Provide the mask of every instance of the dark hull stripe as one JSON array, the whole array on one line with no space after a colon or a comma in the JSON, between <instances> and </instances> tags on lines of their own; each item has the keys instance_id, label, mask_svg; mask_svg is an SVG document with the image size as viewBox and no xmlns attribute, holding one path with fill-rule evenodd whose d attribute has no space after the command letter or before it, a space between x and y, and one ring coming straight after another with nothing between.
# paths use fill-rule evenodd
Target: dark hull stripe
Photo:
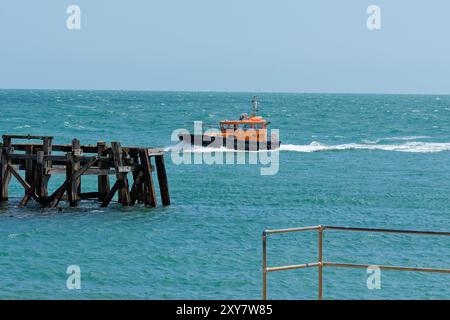
<instances>
[{"instance_id":1,"label":"dark hull stripe","mask_svg":"<svg viewBox=\"0 0 450 320\"><path fill-rule=\"evenodd\" d=\"M248 141L244 141L235 139L231 139L234 141L228 141L228 143L232 145L232 149L237 150L250 151L267 150L278 149L281 143L280 141L276 146L272 144L270 140L265 143L260 143L258 142L249 144L251 143ZM205 141L204 136L200 135L199 137L192 134L190 135L180 135L179 137L180 141L187 141L191 144L200 146L207 147L214 143L216 139L215 137L208 137L209 141ZM228 148L227 143L228 139L222 138L222 146ZM195 140L196 136L197 138L198 142Z\"/></svg>"}]
</instances>

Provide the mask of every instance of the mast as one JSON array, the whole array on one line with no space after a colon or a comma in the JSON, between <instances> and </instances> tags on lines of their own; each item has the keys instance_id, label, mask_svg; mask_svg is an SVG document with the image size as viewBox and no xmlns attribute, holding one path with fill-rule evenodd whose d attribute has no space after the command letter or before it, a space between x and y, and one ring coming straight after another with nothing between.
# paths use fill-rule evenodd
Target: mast
<instances>
[{"instance_id":1,"label":"mast","mask_svg":"<svg viewBox=\"0 0 450 320\"><path fill-rule=\"evenodd\" d=\"M252 116L255 116L258 110L258 101L256 96L253 96L252 103Z\"/></svg>"}]
</instances>

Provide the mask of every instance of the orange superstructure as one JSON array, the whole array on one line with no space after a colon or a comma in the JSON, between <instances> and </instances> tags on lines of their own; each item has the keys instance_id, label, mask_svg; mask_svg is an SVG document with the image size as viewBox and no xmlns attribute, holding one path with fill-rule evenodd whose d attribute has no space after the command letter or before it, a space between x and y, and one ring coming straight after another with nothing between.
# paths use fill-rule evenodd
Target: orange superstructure
<instances>
[{"instance_id":1,"label":"orange superstructure","mask_svg":"<svg viewBox=\"0 0 450 320\"><path fill-rule=\"evenodd\" d=\"M252 116L244 118L240 120L228 120L219 122L220 126L221 135L225 138L230 137L234 137L238 140L259 141L267 141L267 128L268 122L259 116Z\"/></svg>"}]
</instances>

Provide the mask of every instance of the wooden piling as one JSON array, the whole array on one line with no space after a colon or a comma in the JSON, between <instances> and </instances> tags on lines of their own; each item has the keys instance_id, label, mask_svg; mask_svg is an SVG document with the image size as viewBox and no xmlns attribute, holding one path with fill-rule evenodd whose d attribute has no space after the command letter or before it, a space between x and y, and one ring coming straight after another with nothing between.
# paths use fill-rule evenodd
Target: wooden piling
<instances>
[{"instance_id":1,"label":"wooden piling","mask_svg":"<svg viewBox=\"0 0 450 320\"><path fill-rule=\"evenodd\" d=\"M31 159L27 159L29 160L25 160L25 180L30 186L33 184L34 178L34 173L33 160ZM34 151L34 146L30 145L27 145L25 148L25 154L28 156L32 156ZM26 189L25 191L25 195L27 193Z\"/></svg>"},{"instance_id":2,"label":"wooden piling","mask_svg":"<svg viewBox=\"0 0 450 320\"><path fill-rule=\"evenodd\" d=\"M103 201L105 200L110 190L110 185L109 176L107 175L98 175L98 200L102 202ZM107 155L106 150L106 143L104 142L97 142L98 156L102 157ZM102 169L109 169L109 165L106 161L102 160L99 160L99 168Z\"/></svg>"},{"instance_id":3,"label":"wooden piling","mask_svg":"<svg viewBox=\"0 0 450 320\"><path fill-rule=\"evenodd\" d=\"M80 141L77 139L73 139L72 142L72 164L71 162L72 170L72 174L73 174L80 169L81 164L79 159L82 155L82 150L80 146ZM76 206L78 201L80 200L79 194L81 193L81 176L80 178L72 180L71 193L71 206Z\"/></svg>"},{"instance_id":4,"label":"wooden piling","mask_svg":"<svg viewBox=\"0 0 450 320\"><path fill-rule=\"evenodd\" d=\"M67 153L66 172L66 181L67 185L66 188L68 199L69 205L74 208L77 204L77 192L78 188L77 187L74 183L72 178L74 173L74 165L73 154L74 153L71 152Z\"/></svg>"},{"instance_id":5,"label":"wooden piling","mask_svg":"<svg viewBox=\"0 0 450 320\"><path fill-rule=\"evenodd\" d=\"M42 171L40 179L39 188L40 189L38 193L42 201L46 201L48 196L48 183L51 176L48 172L52 165L52 161L50 156L52 152L52 137L45 137L43 140L43 147L42 154L39 155L42 157Z\"/></svg>"},{"instance_id":6,"label":"wooden piling","mask_svg":"<svg viewBox=\"0 0 450 320\"><path fill-rule=\"evenodd\" d=\"M155 156L156 167L157 171L158 180L160 188L160 192L163 205L165 206L169 206L170 204L170 198L168 182L165 167L164 160L164 156L162 155L157 155L159 156Z\"/></svg>"},{"instance_id":7,"label":"wooden piling","mask_svg":"<svg viewBox=\"0 0 450 320\"><path fill-rule=\"evenodd\" d=\"M3 138L3 142L0 154L0 202L8 201L9 196L8 189L11 176L8 169L8 165L10 162L9 155L12 151L11 146L11 137L4 135Z\"/></svg>"},{"instance_id":8,"label":"wooden piling","mask_svg":"<svg viewBox=\"0 0 450 320\"><path fill-rule=\"evenodd\" d=\"M152 168L147 149L143 149L139 151L139 155L141 163L142 173L143 171L144 187L144 204L147 206L156 207L157 205L156 197L153 180L152 175Z\"/></svg>"},{"instance_id":9,"label":"wooden piling","mask_svg":"<svg viewBox=\"0 0 450 320\"><path fill-rule=\"evenodd\" d=\"M127 176L128 168L124 165L122 157L123 151L119 142L111 142L112 153L113 159L116 172L116 176L118 183L119 198L123 206L129 206L131 202L131 197L130 195L128 181L126 177Z\"/></svg>"},{"instance_id":10,"label":"wooden piling","mask_svg":"<svg viewBox=\"0 0 450 320\"><path fill-rule=\"evenodd\" d=\"M3 148L0 148L0 202L7 201L8 199L8 187L7 168L7 162L8 164L7 156L5 148L1 147Z\"/></svg>"},{"instance_id":11,"label":"wooden piling","mask_svg":"<svg viewBox=\"0 0 450 320\"><path fill-rule=\"evenodd\" d=\"M37 188L36 192L41 200L46 199L48 195L47 190L47 182L44 176L45 176L44 169L44 151L39 151L37 152L36 169L36 174L35 179L39 180L38 181Z\"/></svg>"}]
</instances>

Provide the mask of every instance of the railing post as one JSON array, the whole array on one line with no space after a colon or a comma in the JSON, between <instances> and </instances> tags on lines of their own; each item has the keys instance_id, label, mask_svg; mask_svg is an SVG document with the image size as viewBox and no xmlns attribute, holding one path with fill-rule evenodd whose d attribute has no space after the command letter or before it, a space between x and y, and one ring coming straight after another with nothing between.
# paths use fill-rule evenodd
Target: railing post
<instances>
[{"instance_id":1,"label":"railing post","mask_svg":"<svg viewBox=\"0 0 450 320\"><path fill-rule=\"evenodd\" d=\"M318 300L323 300L323 231L324 229L322 225L320 225L318 231L318 264L319 262L318 271Z\"/></svg>"},{"instance_id":2,"label":"railing post","mask_svg":"<svg viewBox=\"0 0 450 320\"><path fill-rule=\"evenodd\" d=\"M263 271L262 269L263 280L262 278L263 284L263 289L262 296L263 300L267 300L267 235L265 231L264 230L262 237L263 252L262 263Z\"/></svg>"}]
</instances>

